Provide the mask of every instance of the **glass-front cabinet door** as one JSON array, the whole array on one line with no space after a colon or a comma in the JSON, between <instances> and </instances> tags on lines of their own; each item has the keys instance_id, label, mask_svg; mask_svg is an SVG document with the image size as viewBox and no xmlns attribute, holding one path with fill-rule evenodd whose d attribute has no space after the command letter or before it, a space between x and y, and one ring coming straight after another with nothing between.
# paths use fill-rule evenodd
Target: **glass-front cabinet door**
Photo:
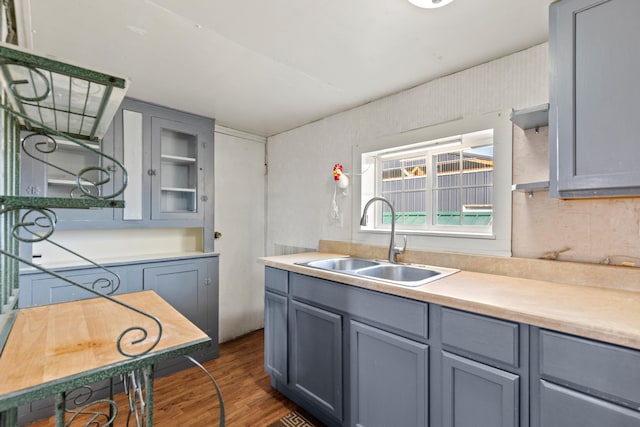
<instances>
[{"instance_id":1,"label":"glass-front cabinet door","mask_svg":"<svg viewBox=\"0 0 640 427\"><path fill-rule=\"evenodd\" d=\"M124 227L200 228L207 224L212 224L213 206L207 207L213 201L213 160L214 120L131 99L125 99L115 121L115 151L122 156L123 163L128 172L128 182L123 196L125 204L120 225Z\"/></svg>"},{"instance_id":2,"label":"glass-front cabinet door","mask_svg":"<svg viewBox=\"0 0 640 427\"><path fill-rule=\"evenodd\" d=\"M36 132L25 131L21 133L21 160L22 164L21 177L21 193L25 196L73 199L111 196L113 194L115 177L118 169L109 158L99 154L113 155L113 132L111 128L101 140L93 141L76 138L90 150L70 140L59 137L46 136ZM56 209L56 216L58 220L58 226L64 229L82 228L86 222L101 221L111 221L113 217L113 208L93 208L89 209Z\"/></svg>"},{"instance_id":3,"label":"glass-front cabinet door","mask_svg":"<svg viewBox=\"0 0 640 427\"><path fill-rule=\"evenodd\" d=\"M151 181L151 219L201 219L203 215L203 206L201 202L206 201L203 189L203 167L200 163L198 154L203 141L197 130L183 123L164 119L153 116L151 120L152 154L152 168L148 171Z\"/></svg>"}]
</instances>

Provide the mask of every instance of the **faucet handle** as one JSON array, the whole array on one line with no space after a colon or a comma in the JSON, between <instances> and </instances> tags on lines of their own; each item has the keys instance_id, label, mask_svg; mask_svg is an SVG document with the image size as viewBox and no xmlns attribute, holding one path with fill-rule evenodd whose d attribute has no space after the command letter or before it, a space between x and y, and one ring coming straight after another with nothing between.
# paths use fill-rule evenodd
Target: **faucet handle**
<instances>
[{"instance_id":1,"label":"faucet handle","mask_svg":"<svg viewBox=\"0 0 640 427\"><path fill-rule=\"evenodd\" d=\"M404 252L406 248L407 244L407 235L404 235L403 238L404 242L402 247L395 247L393 248L395 253L400 254Z\"/></svg>"}]
</instances>

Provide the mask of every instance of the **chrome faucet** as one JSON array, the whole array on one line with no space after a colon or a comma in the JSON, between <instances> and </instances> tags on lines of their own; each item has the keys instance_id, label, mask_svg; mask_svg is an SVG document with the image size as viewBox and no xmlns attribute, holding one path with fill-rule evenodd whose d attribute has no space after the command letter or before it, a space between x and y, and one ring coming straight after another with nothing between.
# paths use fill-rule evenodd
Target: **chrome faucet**
<instances>
[{"instance_id":1,"label":"chrome faucet","mask_svg":"<svg viewBox=\"0 0 640 427\"><path fill-rule=\"evenodd\" d=\"M367 211L369 207L373 202L377 201L381 201L387 204L391 211L391 232L389 250L388 260L392 263L396 263L396 255L403 253L406 248L407 240L407 235L404 236L404 247L395 247L395 210L392 204L386 198L382 197L374 197L365 204L360 222L361 226L367 226Z\"/></svg>"}]
</instances>

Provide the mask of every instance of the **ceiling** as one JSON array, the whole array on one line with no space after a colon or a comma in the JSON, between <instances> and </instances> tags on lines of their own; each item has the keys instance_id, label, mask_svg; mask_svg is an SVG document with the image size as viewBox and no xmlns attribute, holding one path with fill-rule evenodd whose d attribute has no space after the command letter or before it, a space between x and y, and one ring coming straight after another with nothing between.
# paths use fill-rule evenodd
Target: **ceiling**
<instances>
[{"instance_id":1,"label":"ceiling","mask_svg":"<svg viewBox=\"0 0 640 427\"><path fill-rule=\"evenodd\" d=\"M36 51L131 79L128 96L217 119L217 124L263 136L270 136L470 67L546 41L548 34L548 6L552 0L458 0L440 9L421 9L404 0L118 0L15 0L22 3L24 27L28 35L20 43Z\"/></svg>"}]
</instances>

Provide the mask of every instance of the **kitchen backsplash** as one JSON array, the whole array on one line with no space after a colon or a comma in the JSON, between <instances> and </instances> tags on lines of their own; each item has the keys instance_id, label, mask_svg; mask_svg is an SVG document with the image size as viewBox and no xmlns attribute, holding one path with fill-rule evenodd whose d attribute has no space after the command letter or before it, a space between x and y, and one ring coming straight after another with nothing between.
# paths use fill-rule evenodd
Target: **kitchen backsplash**
<instances>
[{"instance_id":1,"label":"kitchen backsplash","mask_svg":"<svg viewBox=\"0 0 640 427\"><path fill-rule=\"evenodd\" d=\"M183 253L202 252L202 229L198 228L180 229L170 229L93 230L73 231L58 231L53 238L56 242L86 256L90 259L102 262L133 257L143 257L147 255L179 254ZM39 262L49 265L84 264L73 255L45 242L33 244L33 255L41 255Z\"/></svg>"},{"instance_id":2,"label":"kitchen backsplash","mask_svg":"<svg viewBox=\"0 0 640 427\"><path fill-rule=\"evenodd\" d=\"M563 200L550 198L547 191L538 191L530 197L525 193L513 192L512 251L514 257L537 258L545 255L554 256L555 252L564 251L556 255L561 260L600 263L620 264L640 266L640 198L619 198L572 200ZM548 128L541 128L538 134L534 129L523 131L514 125L513 144L513 183L534 182L548 180L549 160Z\"/></svg>"},{"instance_id":3,"label":"kitchen backsplash","mask_svg":"<svg viewBox=\"0 0 640 427\"><path fill-rule=\"evenodd\" d=\"M603 287L622 290L640 291L640 269L584 263L555 261L527 258L477 255L415 249L408 249L397 258L402 262L430 265L460 269L466 271L537 280L566 284ZM388 247L324 240L320 240L319 245L319 252L349 255L372 259L386 259Z\"/></svg>"}]
</instances>

